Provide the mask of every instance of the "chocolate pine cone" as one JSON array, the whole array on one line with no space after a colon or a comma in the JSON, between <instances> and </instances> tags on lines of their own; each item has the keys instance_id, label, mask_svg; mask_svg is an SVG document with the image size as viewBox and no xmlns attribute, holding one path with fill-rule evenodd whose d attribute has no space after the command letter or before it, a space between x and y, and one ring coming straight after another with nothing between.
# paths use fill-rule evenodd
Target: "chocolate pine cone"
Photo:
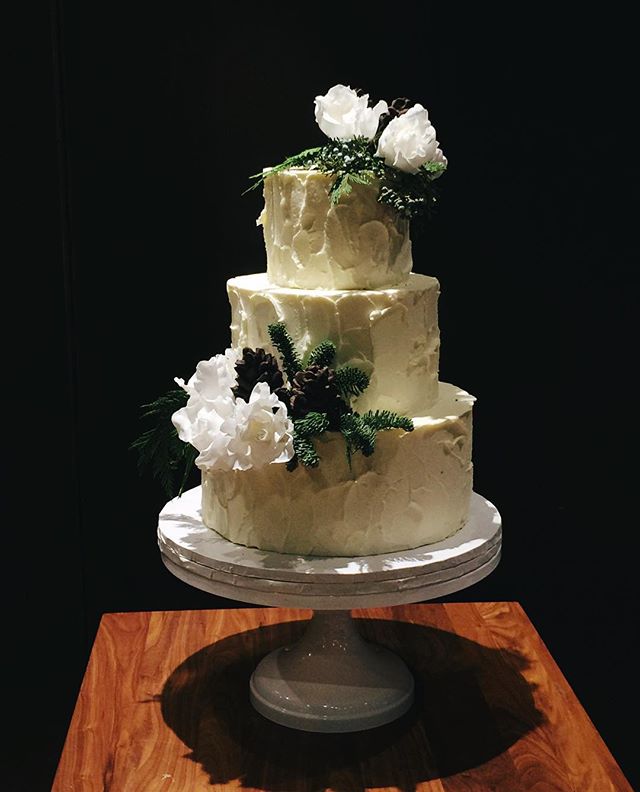
<instances>
[{"instance_id":1,"label":"chocolate pine cone","mask_svg":"<svg viewBox=\"0 0 640 792\"><path fill-rule=\"evenodd\" d=\"M284 387L283 375L279 368L278 363L275 357L261 348L254 349L244 348L241 359L235 365L237 385L232 388L234 396L248 401L254 386L260 382L265 382L273 393L288 406L289 391Z\"/></svg>"},{"instance_id":2,"label":"chocolate pine cone","mask_svg":"<svg viewBox=\"0 0 640 792\"><path fill-rule=\"evenodd\" d=\"M304 370L297 372L291 385L290 407L293 418L303 418L310 412L318 412L327 414L330 424L329 428L338 429L340 415L349 409L342 399L335 382L335 371L325 366L311 365Z\"/></svg>"}]
</instances>

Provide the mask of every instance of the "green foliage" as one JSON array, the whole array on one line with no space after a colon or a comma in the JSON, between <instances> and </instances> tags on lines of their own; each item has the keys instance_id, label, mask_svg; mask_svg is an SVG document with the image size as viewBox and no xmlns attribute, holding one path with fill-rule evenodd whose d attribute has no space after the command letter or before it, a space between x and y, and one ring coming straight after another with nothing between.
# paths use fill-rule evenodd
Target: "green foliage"
<instances>
[{"instance_id":1,"label":"green foliage","mask_svg":"<svg viewBox=\"0 0 640 792\"><path fill-rule=\"evenodd\" d=\"M294 446L295 455L292 461L296 460L294 465L289 464L289 469L294 470L299 460L305 467L317 467L319 463L320 459L315 449L312 439L309 437L294 435L293 445Z\"/></svg>"},{"instance_id":2,"label":"green foliage","mask_svg":"<svg viewBox=\"0 0 640 792\"><path fill-rule=\"evenodd\" d=\"M354 185L377 183L379 187L378 201L389 205L401 216L411 220L429 217L438 200L435 179L445 171L447 166L441 162L426 162L414 175L386 165L383 158L376 156L376 143L363 137L358 137L351 140L330 140L323 146L309 149L286 159L279 165L250 177L254 182L248 191L257 187L272 174L291 168L314 169L335 177L330 190L331 202L336 204L351 193Z\"/></svg>"},{"instance_id":3,"label":"green foliage","mask_svg":"<svg viewBox=\"0 0 640 792\"><path fill-rule=\"evenodd\" d=\"M390 429L403 429L407 431L413 431L413 423L411 419L388 410L381 411L369 411L361 415L355 412L341 415L340 430L345 440L347 459L350 467L353 453L360 451L365 456L369 456L375 451L376 436L378 431Z\"/></svg>"},{"instance_id":4,"label":"green foliage","mask_svg":"<svg viewBox=\"0 0 640 792\"><path fill-rule=\"evenodd\" d=\"M250 176L254 183L246 190L242 193L243 195L261 186L267 176L291 168L309 168L313 167L316 158L321 150L321 147L315 147L303 151L298 154L286 158L282 163Z\"/></svg>"},{"instance_id":5,"label":"green foliage","mask_svg":"<svg viewBox=\"0 0 640 792\"><path fill-rule=\"evenodd\" d=\"M131 444L130 448L138 452L138 469L141 474L148 471L157 479L166 495L171 498L182 493L198 453L194 447L181 441L171 421L172 414L186 404L189 395L182 389L174 389L150 403L143 405L142 419L152 418L155 425L146 431Z\"/></svg>"},{"instance_id":6,"label":"green foliage","mask_svg":"<svg viewBox=\"0 0 640 792\"><path fill-rule=\"evenodd\" d=\"M326 413L310 412L304 417L294 421L294 427L295 435L301 437L310 438L321 434L329 428L329 420Z\"/></svg>"},{"instance_id":7,"label":"green foliage","mask_svg":"<svg viewBox=\"0 0 640 792\"><path fill-rule=\"evenodd\" d=\"M369 384L369 377L363 370L350 366L345 366L336 370L336 384L343 398L348 402L351 398L356 397L365 391Z\"/></svg>"},{"instance_id":8,"label":"green foliage","mask_svg":"<svg viewBox=\"0 0 640 792\"><path fill-rule=\"evenodd\" d=\"M429 216L437 200L436 189L433 180L434 173L438 173L442 169L437 169L433 172L423 167L415 174L410 174L389 167L387 177L381 185L378 200L393 207L400 216L410 219L422 216ZM442 163L430 163L434 165L442 165Z\"/></svg>"},{"instance_id":9,"label":"green foliage","mask_svg":"<svg viewBox=\"0 0 640 792\"><path fill-rule=\"evenodd\" d=\"M376 433L374 429L366 424L358 413L349 413L341 416L340 430L345 440L346 446L347 458L350 466L351 464L351 457L354 452L361 451L364 456L370 456L375 450Z\"/></svg>"},{"instance_id":10,"label":"green foliage","mask_svg":"<svg viewBox=\"0 0 640 792\"><path fill-rule=\"evenodd\" d=\"M331 340L324 340L317 345L309 354L305 366L317 365L322 367L331 365L334 359L336 352L336 346Z\"/></svg>"},{"instance_id":11,"label":"green foliage","mask_svg":"<svg viewBox=\"0 0 640 792\"><path fill-rule=\"evenodd\" d=\"M302 362L297 352L296 352L294 343L283 322L268 325L268 330L271 341L274 346L279 352L282 359L284 370L290 382L292 381L296 373L302 369Z\"/></svg>"},{"instance_id":12,"label":"green foliage","mask_svg":"<svg viewBox=\"0 0 640 792\"><path fill-rule=\"evenodd\" d=\"M293 439L295 456L287 463L287 469L291 471L297 467L299 460L306 467L317 467L319 459L313 443L312 438L320 435L329 428L329 419L325 413L309 412L304 418L300 418L293 421L294 428Z\"/></svg>"},{"instance_id":13,"label":"green foliage","mask_svg":"<svg viewBox=\"0 0 640 792\"><path fill-rule=\"evenodd\" d=\"M403 429L408 432L413 431L414 427L412 419L389 410L375 411L368 411L361 416L362 420L369 426L377 431L389 429Z\"/></svg>"},{"instance_id":14,"label":"green foliage","mask_svg":"<svg viewBox=\"0 0 640 792\"><path fill-rule=\"evenodd\" d=\"M333 183L330 192L331 203L335 205L344 197L352 192L353 184L369 184L375 179L375 174L370 171L365 171L361 172L347 172L339 175Z\"/></svg>"}]
</instances>

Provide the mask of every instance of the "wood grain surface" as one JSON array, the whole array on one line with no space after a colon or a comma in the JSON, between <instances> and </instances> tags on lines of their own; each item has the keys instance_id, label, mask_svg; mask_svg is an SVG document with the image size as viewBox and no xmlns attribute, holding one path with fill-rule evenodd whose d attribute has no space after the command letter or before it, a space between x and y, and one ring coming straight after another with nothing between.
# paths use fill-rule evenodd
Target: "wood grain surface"
<instances>
[{"instance_id":1,"label":"wood grain surface","mask_svg":"<svg viewBox=\"0 0 640 792\"><path fill-rule=\"evenodd\" d=\"M299 636L311 612L291 609L246 608L226 610L108 614L102 618L53 786L54 792L196 792L223 789L358 792L368 789L441 792L633 792L626 780L519 604L502 602L412 605L354 611L364 637L385 645L403 657L416 677L416 702L410 712L392 724L364 732L338 735L304 733L278 726L258 715L249 704L248 679L260 657Z\"/></svg>"}]
</instances>

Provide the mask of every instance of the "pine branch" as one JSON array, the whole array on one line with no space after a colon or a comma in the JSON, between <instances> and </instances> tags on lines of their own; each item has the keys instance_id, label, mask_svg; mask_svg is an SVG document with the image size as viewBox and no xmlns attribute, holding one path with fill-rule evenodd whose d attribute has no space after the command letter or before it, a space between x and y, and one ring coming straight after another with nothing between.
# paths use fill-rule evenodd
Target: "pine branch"
<instances>
[{"instance_id":1,"label":"pine branch","mask_svg":"<svg viewBox=\"0 0 640 792\"><path fill-rule=\"evenodd\" d=\"M331 366L336 353L336 346L331 340L324 340L317 345L310 353L306 362L305 366L317 365L321 367Z\"/></svg>"},{"instance_id":2,"label":"pine branch","mask_svg":"<svg viewBox=\"0 0 640 792\"><path fill-rule=\"evenodd\" d=\"M376 433L374 429L363 422L361 416L356 413L349 413L342 416L340 422L340 430L345 440L347 459L350 467L353 453L361 451L364 456L369 456L374 452L375 448Z\"/></svg>"},{"instance_id":3,"label":"pine branch","mask_svg":"<svg viewBox=\"0 0 640 792\"><path fill-rule=\"evenodd\" d=\"M348 402L352 397L356 397L365 391L369 384L369 377L363 370L350 366L345 366L336 370L335 375L335 382L343 398Z\"/></svg>"},{"instance_id":4,"label":"pine branch","mask_svg":"<svg viewBox=\"0 0 640 792\"><path fill-rule=\"evenodd\" d=\"M303 438L310 438L321 434L329 428L329 420L326 413L310 412L303 418L294 420L294 435Z\"/></svg>"},{"instance_id":5,"label":"pine branch","mask_svg":"<svg viewBox=\"0 0 640 792\"><path fill-rule=\"evenodd\" d=\"M408 432L413 431L414 427L412 419L389 410L376 410L375 412L371 411L362 414L361 419L366 425L377 431L391 429L403 429Z\"/></svg>"},{"instance_id":6,"label":"pine branch","mask_svg":"<svg viewBox=\"0 0 640 792\"><path fill-rule=\"evenodd\" d=\"M310 438L301 436L294 436L294 440L293 440L295 455L300 462L306 467L317 467L320 460L313 443Z\"/></svg>"},{"instance_id":7,"label":"pine branch","mask_svg":"<svg viewBox=\"0 0 640 792\"><path fill-rule=\"evenodd\" d=\"M269 336L273 345L281 355L284 370L290 382L292 381L296 373L302 369L302 363L298 354L295 349L294 343L283 322L268 325Z\"/></svg>"},{"instance_id":8,"label":"pine branch","mask_svg":"<svg viewBox=\"0 0 640 792\"><path fill-rule=\"evenodd\" d=\"M172 414L185 405L189 396L183 389L174 389L148 404L143 405L143 418L153 418L155 426L147 430L130 444L130 449L138 452L138 473L150 472L153 478L157 479L166 495L171 498L182 492L198 452L190 445L181 441L171 421ZM180 483L175 482L179 475Z\"/></svg>"}]
</instances>

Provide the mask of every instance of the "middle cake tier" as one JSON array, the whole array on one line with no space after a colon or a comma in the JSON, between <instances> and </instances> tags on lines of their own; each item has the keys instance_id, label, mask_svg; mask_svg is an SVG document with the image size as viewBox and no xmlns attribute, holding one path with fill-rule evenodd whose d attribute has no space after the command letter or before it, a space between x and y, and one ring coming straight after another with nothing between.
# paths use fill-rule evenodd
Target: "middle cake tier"
<instances>
[{"instance_id":1,"label":"middle cake tier","mask_svg":"<svg viewBox=\"0 0 640 792\"><path fill-rule=\"evenodd\" d=\"M436 278L412 273L403 285L391 288L368 290L344 290L298 289L275 286L269 281L266 272L232 278L227 283L231 312L231 340L233 348L260 347L275 353L269 339L268 324L284 322L303 356L324 339L332 340L337 348L336 365L354 365L364 370L371 377L370 386L352 405L359 411L387 409L413 416L433 404L438 396L439 336L437 312L439 284Z\"/></svg>"}]
</instances>

